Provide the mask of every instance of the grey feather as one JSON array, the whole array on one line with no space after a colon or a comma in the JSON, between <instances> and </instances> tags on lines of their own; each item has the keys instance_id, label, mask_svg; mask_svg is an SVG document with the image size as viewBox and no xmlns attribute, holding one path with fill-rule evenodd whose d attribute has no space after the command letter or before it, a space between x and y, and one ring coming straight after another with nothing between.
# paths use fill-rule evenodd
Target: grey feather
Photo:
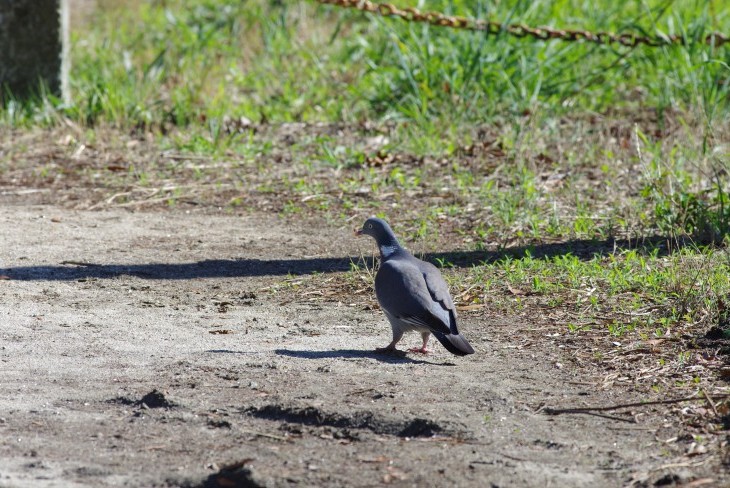
<instances>
[{"instance_id":1,"label":"grey feather","mask_svg":"<svg viewBox=\"0 0 730 488\"><path fill-rule=\"evenodd\" d=\"M415 258L399 244L393 232L384 220L370 217L357 234L366 234L374 237L379 247L381 256L381 265L375 279L375 290L378 301L390 322L393 332L393 342L385 349L393 349L404 333L411 330L421 332L424 342L421 352L425 350L429 335L433 334L451 353L458 355L466 355L475 352L468 342L459 332L457 326L457 314L447 285L440 272L434 265Z\"/></svg>"}]
</instances>

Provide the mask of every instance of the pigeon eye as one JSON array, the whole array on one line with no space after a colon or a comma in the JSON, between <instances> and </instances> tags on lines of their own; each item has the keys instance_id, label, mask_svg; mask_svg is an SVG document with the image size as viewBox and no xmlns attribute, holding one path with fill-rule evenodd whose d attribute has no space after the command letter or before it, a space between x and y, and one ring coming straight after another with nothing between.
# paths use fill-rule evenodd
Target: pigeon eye
<instances>
[{"instance_id":1,"label":"pigeon eye","mask_svg":"<svg viewBox=\"0 0 730 488\"><path fill-rule=\"evenodd\" d=\"M373 225L372 224L368 224L368 228L372 229Z\"/></svg>"}]
</instances>

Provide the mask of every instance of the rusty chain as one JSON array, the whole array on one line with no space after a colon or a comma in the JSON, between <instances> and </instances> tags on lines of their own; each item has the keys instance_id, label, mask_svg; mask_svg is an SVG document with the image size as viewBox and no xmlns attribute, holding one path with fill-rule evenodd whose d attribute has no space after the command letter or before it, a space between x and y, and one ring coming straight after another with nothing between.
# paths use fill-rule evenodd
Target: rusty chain
<instances>
[{"instance_id":1,"label":"rusty chain","mask_svg":"<svg viewBox=\"0 0 730 488\"><path fill-rule=\"evenodd\" d=\"M533 27L523 24L504 24L499 22L447 15L440 12L430 11L424 12L412 7L400 8L390 3L379 3L368 0L315 0L321 4L330 5L378 14L384 17L398 17L405 21L426 23L435 26L456 28L475 31L482 31L492 34L507 33L516 37L530 37L541 40L585 41L600 44L618 44L629 47L635 47L641 44L654 47L660 46L685 44L687 40L683 35L667 35L649 36L629 33L594 32L583 30L561 29L546 27ZM718 32L713 32L706 35L703 39L705 43L720 46L730 42L730 37Z\"/></svg>"}]
</instances>

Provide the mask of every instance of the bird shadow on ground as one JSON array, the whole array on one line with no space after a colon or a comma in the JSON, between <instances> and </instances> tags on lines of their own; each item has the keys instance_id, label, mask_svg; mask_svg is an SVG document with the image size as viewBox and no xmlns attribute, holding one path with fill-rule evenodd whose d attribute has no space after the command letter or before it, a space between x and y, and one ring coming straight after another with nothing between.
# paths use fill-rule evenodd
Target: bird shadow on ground
<instances>
[{"instance_id":1,"label":"bird shadow on ground","mask_svg":"<svg viewBox=\"0 0 730 488\"><path fill-rule=\"evenodd\" d=\"M0 268L0 272L6 279L22 281L82 281L90 279L108 279L126 275L144 279L175 280L237 277L302 275L316 273L345 272L351 270L354 264L373 265L373 257L352 256L348 257L287 259L255 259L245 258L225 260L221 259L182 263L114 264L102 264L80 261L64 261L57 265L24 266ZM454 267L465 267L498 261L507 257L518 259L529 255L533 258L542 258L569 254L585 260L598 256L626 250L636 250L647 253L656 252L659 256L668 255L692 243L687 241L679 241L657 236L635 240L617 239L595 240L574 240L561 243L549 243L530 246L520 246L494 251L462 251L416 254L422 259L439 264L447 263Z\"/></svg>"},{"instance_id":2,"label":"bird shadow on ground","mask_svg":"<svg viewBox=\"0 0 730 488\"><path fill-rule=\"evenodd\" d=\"M398 351L387 353L369 350L346 349L317 351L309 350L276 349L274 352L278 355L304 359L350 359L357 358L374 359L378 361L390 364L425 364L437 366L456 366L451 362L441 363L415 359L408 357L407 353L403 351Z\"/></svg>"}]
</instances>

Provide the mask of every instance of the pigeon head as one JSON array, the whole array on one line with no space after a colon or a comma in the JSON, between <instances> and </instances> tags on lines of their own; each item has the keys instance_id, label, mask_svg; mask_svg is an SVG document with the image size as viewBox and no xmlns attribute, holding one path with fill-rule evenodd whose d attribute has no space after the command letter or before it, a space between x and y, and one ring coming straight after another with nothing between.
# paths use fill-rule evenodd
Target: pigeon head
<instances>
[{"instance_id":1,"label":"pigeon head","mask_svg":"<svg viewBox=\"0 0 730 488\"><path fill-rule=\"evenodd\" d=\"M367 219L362 228L355 231L356 235L368 235L373 237L376 241L380 242L380 241L394 236L393 232L388 224L383 219L372 217Z\"/></svg>"},{"instance_id":2,"label":"pigeon head","mask_svg":"<svg viewBox=\"0 0 730 488\"><path fill-rule=\"evenodd\" d=\"M362 228L355 231L356 235L369 235L375 239L380 249L381 254L384 258L390 256L401 248L391 228L383 219L372 217L365 221Z\"/></svg>"}]
</instances>

